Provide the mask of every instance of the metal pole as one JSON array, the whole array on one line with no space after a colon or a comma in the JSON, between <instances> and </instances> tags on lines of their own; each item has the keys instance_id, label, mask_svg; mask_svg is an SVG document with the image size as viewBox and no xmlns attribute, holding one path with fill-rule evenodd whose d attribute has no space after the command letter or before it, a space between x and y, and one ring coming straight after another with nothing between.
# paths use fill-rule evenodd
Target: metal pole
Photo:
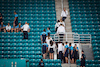
<instances>
[{"instance_id":1,"label":"metal pole","mask_svg":"<svg viewBox=\"0 0 100 67\"><path fill-rule=\"evenodd\" d=\"M63 9L63 0L62 1L62 11Z\"/></svg>"}]
</instances>

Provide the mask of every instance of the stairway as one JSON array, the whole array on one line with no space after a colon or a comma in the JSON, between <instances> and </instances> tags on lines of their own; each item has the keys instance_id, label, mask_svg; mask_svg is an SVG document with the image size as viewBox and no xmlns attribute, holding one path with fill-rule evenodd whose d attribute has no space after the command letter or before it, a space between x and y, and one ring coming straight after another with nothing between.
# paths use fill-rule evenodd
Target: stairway
<instances>
[{"instance_id":1,"label":"stairway","mask_svg":"<svg viewBox=\"0 0 100 67\"><path fill-rule=\"evenodd\" d=\"M77 67L76 64L62 64L62 67Z\"/></svg>"},{"instance_id":2,"label":"stairway","mask_svg":"<svg viewBox=\"0 0 100 67\"><path fill-rule=\"evenodd\" d=\"M89 60L94 60L92 48L89 47L89 45L81 45L82 49L83 50L85 55L86 55L86 59Z\"/></svg>"}]
</instances>

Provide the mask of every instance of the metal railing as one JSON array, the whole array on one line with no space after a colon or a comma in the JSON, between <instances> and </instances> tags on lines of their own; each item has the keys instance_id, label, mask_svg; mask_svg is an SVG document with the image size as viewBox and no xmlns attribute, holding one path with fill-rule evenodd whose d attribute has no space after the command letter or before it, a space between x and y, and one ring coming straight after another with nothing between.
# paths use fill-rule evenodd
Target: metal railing
<instances>
[{"instance_id":1,"label":"metal railing","mask_svg":"<svg viewBox=\"0 0 100 67\"><path fill-rule=\"evenodd\" d=\"M89 44L91 48L91 34L81 34L69 32L68 32L62 35L62 33L58 34L51 34L51 36L54 42L61 42L65 43L66 41L70 43L72 43L79 44L78 49L79 47L79 60L81 57L81 50L82 52L81 44Z\"/></svg>"}]
</instances>

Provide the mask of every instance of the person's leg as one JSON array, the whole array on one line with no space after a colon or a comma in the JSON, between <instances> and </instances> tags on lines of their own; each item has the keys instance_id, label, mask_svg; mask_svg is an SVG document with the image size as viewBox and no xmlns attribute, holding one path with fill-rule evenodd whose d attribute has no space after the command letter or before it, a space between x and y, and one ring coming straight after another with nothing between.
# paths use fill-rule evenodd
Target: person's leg
<instances>
[{"instance_id":1,"label":"person's leg","mask_svg":"<svg viewBox=\"0 0 100 67\"><path fill-rule=\"evenodd\" d=\"M1 33L1 29L0 27L0 31Z\"/></svg>"},{"instance_id":2,"label":"person's leg","mask_svg":"<svg viewBox=\"0 0 100 67\"><path fill-rule=\"evenodd\" d=\"M68 63L68 59L69 58L65 57L66 63Z\"/></svg>"},{"instance_id":3,"label":"person's leg","mask_svg":"<svg viewBox=\"0 0 100 67\"><path fill-rule=\"evenodd\" d=\"M18 28L17 27L16 32L18 32Z\"/></svg>"},{"instance_id":4,"label":"person's leg","mask_svg":"<svg viewBox=\"0 0 100 67\"><path fill-rule=\"evenodd\" d=\"M45 54L43 54L43 59L45 59Z\"/></svg>"},{"instance_id":5,"label":"person's leg","mask_svg":"<svg viewBox=\"0 0 100 67\"><path fill-rule=\"evenodd\" d=\"M4 29L4 32L6 32L6 29Z\"/></svg>"},{"instance_id":6,"label":"person's leg","mask_svg":"<svg viewBox=\"0 0 100 67\"><path fill-rule=\"evenodd\" d=\"M52 59L54 59L53 54L52 52Z\"/></svg>"},{"instance_id":7,"label":"person's leg","mask_svg":"<svg viewBox=\"0 0 100 67\"><path fill-rule=\"evenodd\" d=\"M72 62L70 63L74 63L74 58L72 58Z\"/></svg>"},{"instance_id":8,"label":"person's leg","mask_svg":"<svg viewBox=\"0 0 100 67\"><path fill-rule=\"evenodd\" d=\"M26 30L26 39L28 39L28 32Z\"/></svg>"},{"instance_id":9,"label":"person's leg","mask_svg":"<svg viewBox=\"0 0 100 67\"><path fill-rule=\"evenodd\" d=\"M14 29L14 32L16 32L16 29Z\"/></svg>"},{"instance_id":10,"label":"person's leg","mask_svg":"<svg viewBox=\"0 0 100 67\"><path fill-rule=\"evenodd\" d=\"M23 31L24 37L25 40L25 31Z\"/></svg>"},{"instance_id":11,"label":"person's leg","mask_svg":"<svg viewBox=\"0 0 100 67\"><path fill-rule=\"evenodd\" d=\"M13 32L13 28L11 28L11 32Z\"/></svg>"},{"instance_id":12,"label":"person's leg","mask_svg":"<svg viewBox=\"0 0 100 67\"><path fill-rule=\"evenodd\" d=\"M64 17L62 17L62 21L64 21Z\"/></svg>"},{"instance_id":13,"label":"person's leg","mask_svg":"<svg viewBox=\"0 0 100 67\"><path fill-rule=\"evenodd\" d=\"M51 53L49 53L49 57L51 60Z\"/></svg>"}]
</instances>

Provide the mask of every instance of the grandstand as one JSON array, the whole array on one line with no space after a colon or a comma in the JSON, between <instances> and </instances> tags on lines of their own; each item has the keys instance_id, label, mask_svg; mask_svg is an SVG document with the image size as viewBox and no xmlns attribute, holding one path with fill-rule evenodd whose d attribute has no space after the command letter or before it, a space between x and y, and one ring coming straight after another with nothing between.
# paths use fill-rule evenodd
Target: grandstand
<instances>
[{"instance_id":1,"label":"grandstand","mask_svg":"<svg viewBox=\"0 0 100 67\"><path fill-rule=\"evenodd\" d=\"M7 25L7 23L10 23L10 25L13 25L14 17L14 11L16 11L18 15L18 22L22 24L23 25L26 21L28 22L31 29L29 33L28 32L29 39L27 40L23 40L23 33L21 32L15 33L17 32L9 32L3 33L5 32L0 32L0 67L5 67L8 65L7 67L12 67L10 65L13 65L16 61L20 66L17 67L25 67L23 66L30 67L38 67L39 63L42 58L42 47L40 38L40 34L43 30L45 27L45 29L50 26L51 34L55 34L56 33L54 27L55 29L56 20L60 19L58 14L59 14L60 14L58 10L58 13L56 9L60 10L61 12L62 8L57 8L58 2L62 2L59 0L1 0L0 3L0 12L2 12L4 25ZM73 32L79 34L91 34L92 41L91 42L91 47L93 50L93 60L86 60L86 67L100 67L100 29L100 1L98 0L64 0L65 2L64 7L66 7L65 4L68 3L69 7L68 6L70 18L66 19L66 24L66 28L70 27L67 24L71 22L71 28L72 29L67 29L67 32ZM61 66L61 60L59 59L49 60L51 59L43 59L45 67L62 67L63 63ZM76 60L78 61L76 63L78 67L80 64L80 60ZM70 22L68 21L67 20L71 20ZM75 67L75 64L74 66L71 67ZM62 3L58 4L61 6L60 4ZM25 62L28 61L28 63ZM14 62L13 64L11 63ZM67 66L66 64L65 67ZM55 3L56 1L56 5ZM7 63L8 62L10 63ZM23 64L20 64L21 63Z\"/></svg>"}]
</instances>

